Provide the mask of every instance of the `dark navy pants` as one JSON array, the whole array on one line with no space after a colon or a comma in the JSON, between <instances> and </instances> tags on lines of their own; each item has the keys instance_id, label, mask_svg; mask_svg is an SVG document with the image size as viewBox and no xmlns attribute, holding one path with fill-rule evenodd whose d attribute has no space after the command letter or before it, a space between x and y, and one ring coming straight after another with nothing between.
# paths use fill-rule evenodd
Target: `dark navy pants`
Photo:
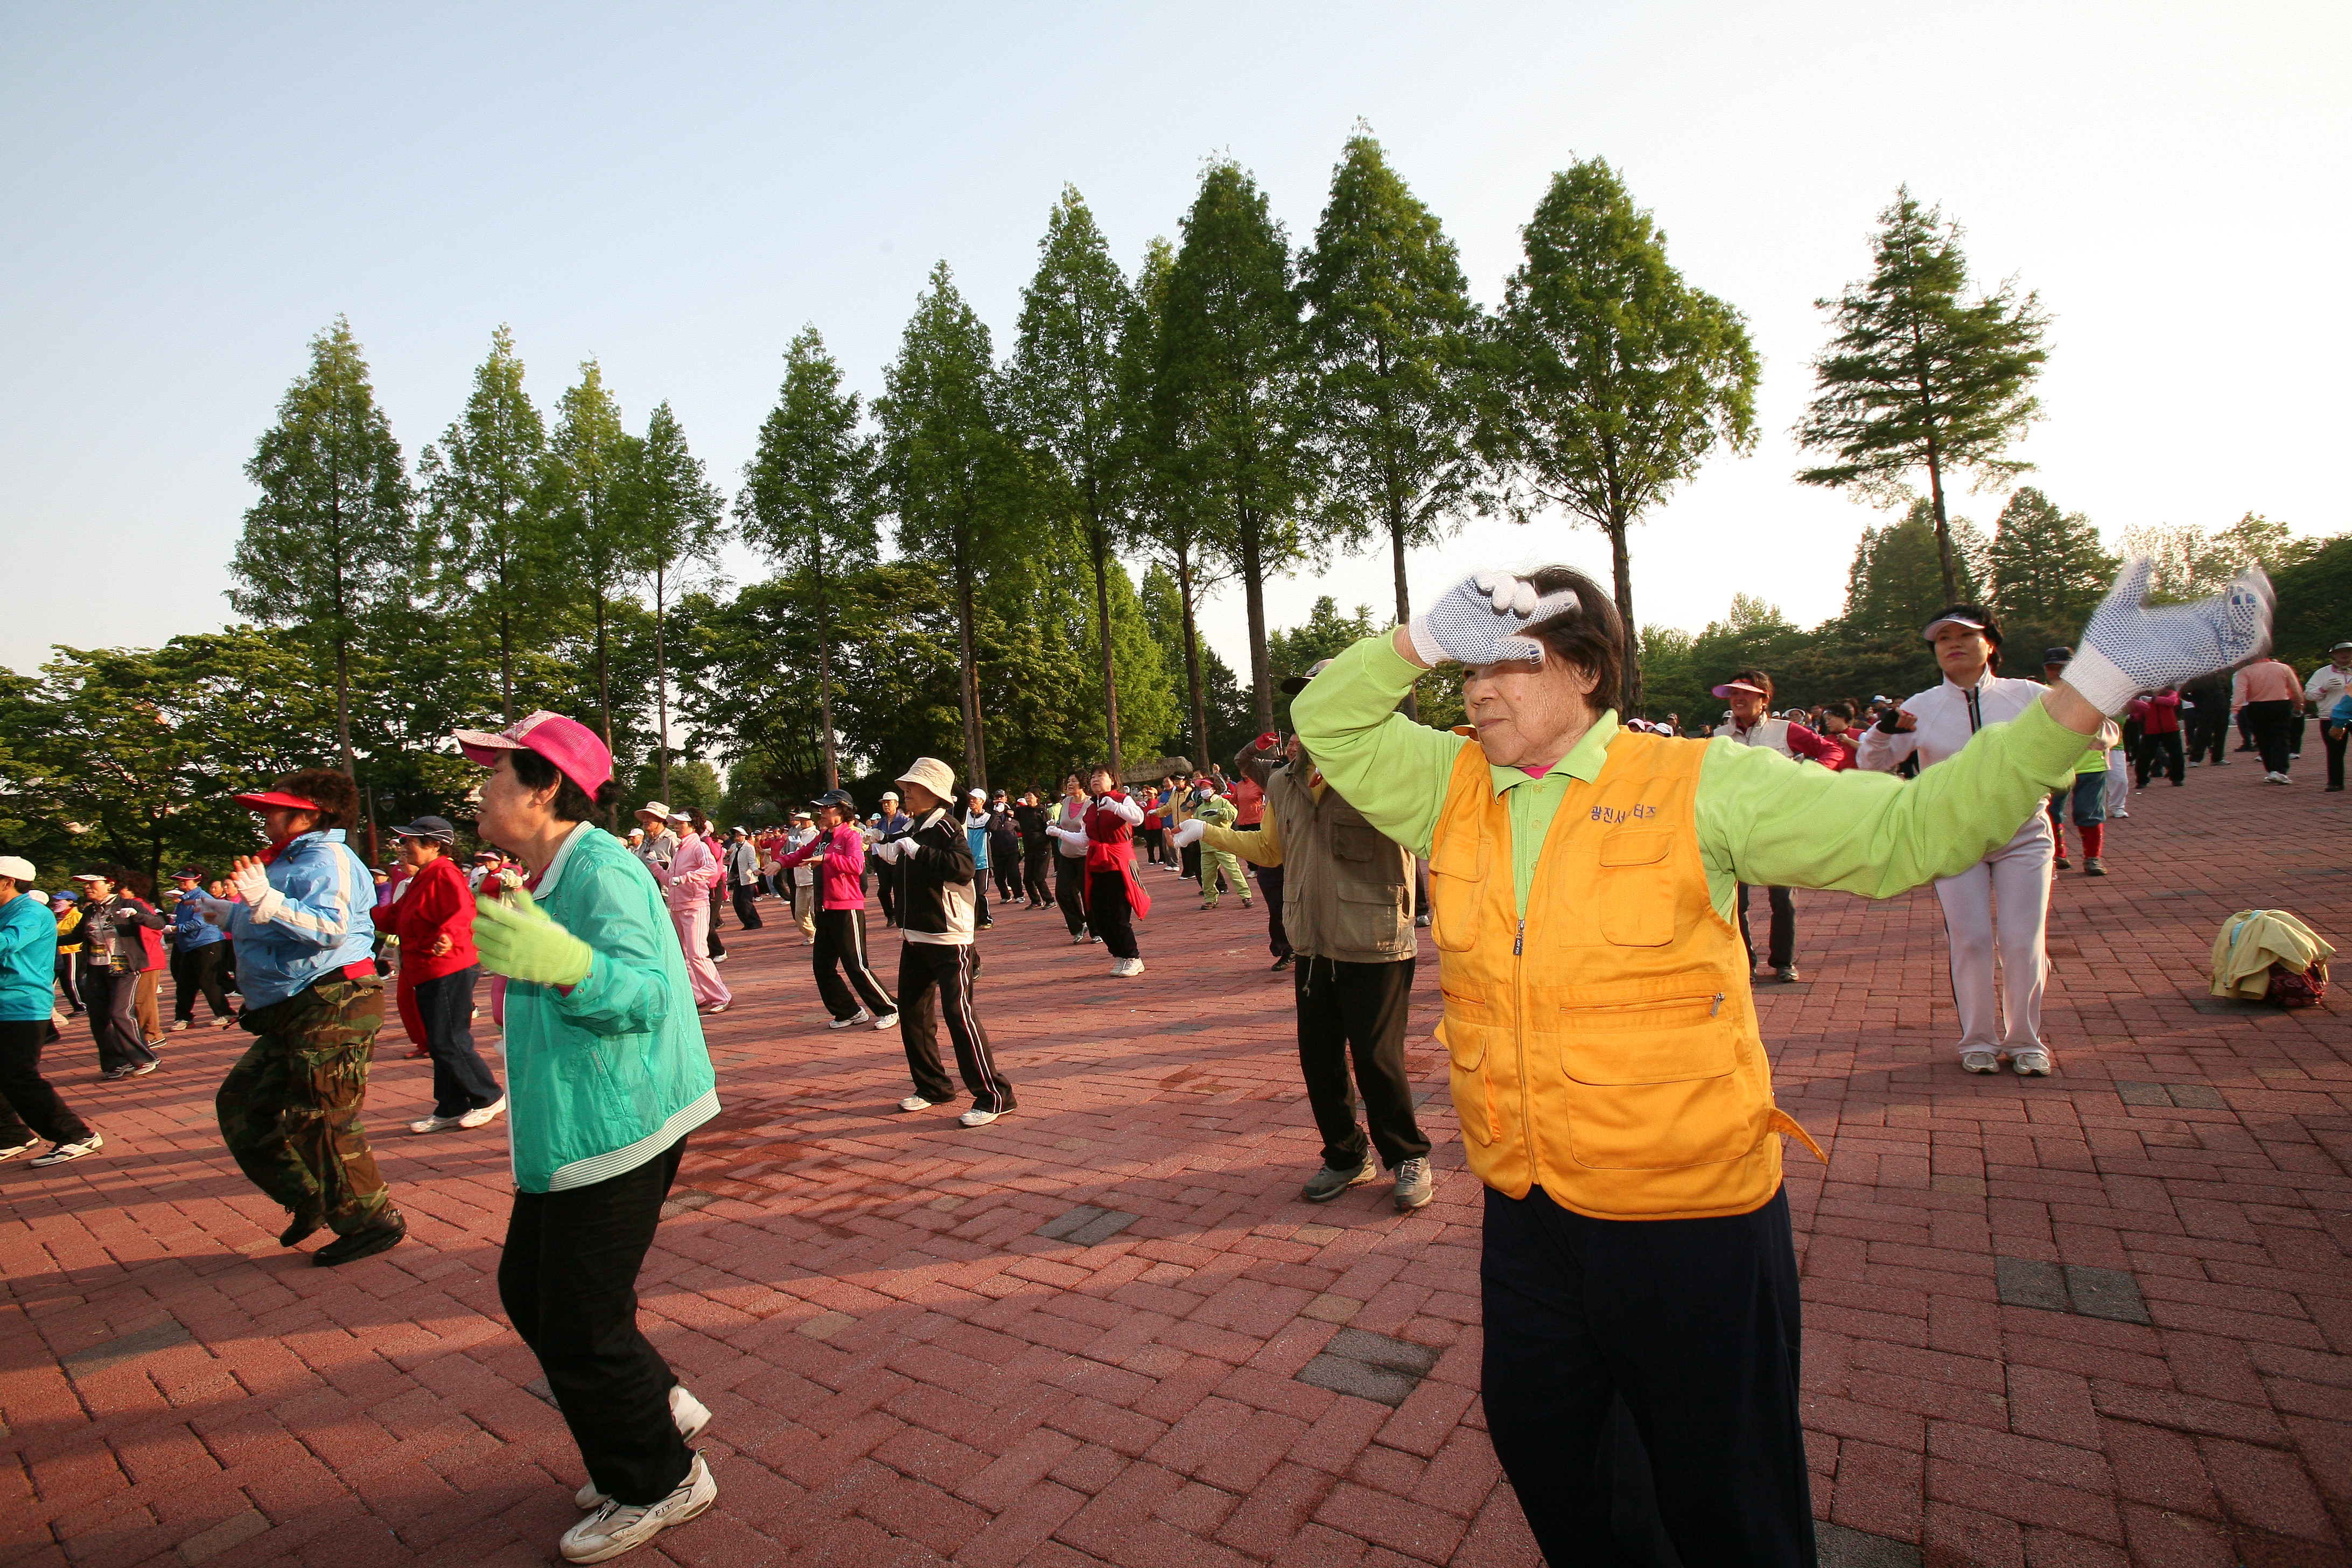
<instances>
[{"instance_id":1,"label":"dark navy pants","mask_svg":"<svg viewBox=\"0 0 2352 1568\"><path fill-rule=\"evenodd\" d=\"M1564 1210L1538 1187L1522 1200L1486 1191L1483 1258L1484 1399L1490 1436L1550 1568L1643 1568L1676 1558L1688 1568L1813 1568L1816 1549L1799 1406L1800 1297L1785 1192L1749 1214L1729 1217L1657 1221L1596 1220Z\"/></svg>"}]
</instances>

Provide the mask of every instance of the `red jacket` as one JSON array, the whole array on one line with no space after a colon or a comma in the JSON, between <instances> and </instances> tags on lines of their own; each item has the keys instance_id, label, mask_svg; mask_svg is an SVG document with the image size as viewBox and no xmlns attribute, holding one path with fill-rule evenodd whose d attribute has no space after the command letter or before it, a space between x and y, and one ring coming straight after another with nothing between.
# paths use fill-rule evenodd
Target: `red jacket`
<instances>
[{"instance_id":1,"label":"red jacket","mask_svg":"<svg viewBox=\"0 0 2352 1568\"><path fill-rule=\"evenodd\" d=\"M457 973L479 963L472 931L476 913L474 897L464 871L446 853L410 879L400 900L375 910L377 929L400 940L399 983L405 987ZM450 951L437 957L431 954L440 936L451 938Z\"/></svg>"},{"instance_id":2,"label":"red jacket","mask_svg":"<svg viewBox=\"0 0 2352 1568\"><path fill-rule=\"evenodd\" d=\"M2180 727L2179 714L2180 698L2177 691L2166 691L2134 700L2128 706L2126 712L2141 721L2143 734L2157 735L2179 732Z\"/></svg>"}]
</instances>

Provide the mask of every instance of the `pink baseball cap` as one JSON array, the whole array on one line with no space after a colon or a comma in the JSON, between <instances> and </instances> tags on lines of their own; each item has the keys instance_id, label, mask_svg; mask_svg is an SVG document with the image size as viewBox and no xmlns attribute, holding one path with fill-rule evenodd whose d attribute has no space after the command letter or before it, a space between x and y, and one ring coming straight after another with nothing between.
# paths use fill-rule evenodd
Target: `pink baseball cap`
<instances>
[{"instance_id":1,"label":"pink baseball cap","mask_svg":"<svg viewBox=\"0 0 2352 1568\"><path fill-rule=\"evenodd\" d=\"M497 733L461 729L453 735L467 758L487 767L495 767L499 752L528 749L543 757L593 799L613 775L611 752L595 732L576 721L551 711L540 710Z\"/></svg>"}]
</instances>

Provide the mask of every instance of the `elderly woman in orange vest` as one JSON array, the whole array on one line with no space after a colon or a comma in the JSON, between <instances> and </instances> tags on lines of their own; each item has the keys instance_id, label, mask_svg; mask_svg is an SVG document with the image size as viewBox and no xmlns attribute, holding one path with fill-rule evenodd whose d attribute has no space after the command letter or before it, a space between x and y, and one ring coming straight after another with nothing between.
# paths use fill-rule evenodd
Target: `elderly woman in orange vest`
<instances>
[{"instance_id":1,"label":"elderly woman in orange vest","mask_svg":"<svg viewBox=\"0 0 2352 1568\"><path fill-rule=\"evenodd\" d=\"M1453 1092L1469 1165L1486 1186L1483 1258L1485 1413L1494 1444L1548 1561L1587 1562L1612 1518L1602 1434L1621 1400L1649 1457L1660 1519L1685 1563L1812 1565L1816 1555L1798 1399L1800 1304L1780 1135L1813 1142L1776 1103L1733 904L1740 881L1889 896L1970 866L2014 833L2076 765L2086 738L2136 693L2238 662L2268 637L2270 591L2255 570L2214 601L2149 612L2145 562L2134 563L2094 618L2068 675L2011 722L1987 726L1956 756L1909 783L1888 774L1801 767L1775 750L1631 731L1610 707L1625 659L1623 633L1609 593L1568 568L1465 578L1407 626L1349 647L1295 700L1296 728L1331 786L1384 834L1429 858ZM1460 664L1473 739L1421 726L1395 710L1418 677L1440 663Z\"/></svg>"}]
</instances>

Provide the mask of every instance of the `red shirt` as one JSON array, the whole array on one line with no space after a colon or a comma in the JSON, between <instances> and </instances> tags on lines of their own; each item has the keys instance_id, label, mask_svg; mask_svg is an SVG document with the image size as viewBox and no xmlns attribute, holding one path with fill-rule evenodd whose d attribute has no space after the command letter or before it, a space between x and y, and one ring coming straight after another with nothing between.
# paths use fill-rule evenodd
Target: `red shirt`
<instances>
[{"instance_id":1,"label":"red shirt","mask_svg":"<svg viewBox=\"0 0 2352 1568\"><path fill-rule=\"evenodd\" d=\"M1236 826L1254 826L1261 825L1264 811L1265 791L1246 777L1234 783L1228 795L1234 803L1237 812Z\"/></svg>"},{"instance_id":2,"label":"red shirt","mask_svg":"<svg viewBox=\"0 0 2352 1568\"><path fill-rule=\"evenodd\" d=\"M409 879L404 894L395 902L377 909L376 924L381 931L398 938L401 945L400 984L412 985L462 971L479 963L472 931L476 914L473 892L462 869L445 854ZM452 940L449 951L436 957L431 952L445 933Z\"/></svg>"}]
</instances>

